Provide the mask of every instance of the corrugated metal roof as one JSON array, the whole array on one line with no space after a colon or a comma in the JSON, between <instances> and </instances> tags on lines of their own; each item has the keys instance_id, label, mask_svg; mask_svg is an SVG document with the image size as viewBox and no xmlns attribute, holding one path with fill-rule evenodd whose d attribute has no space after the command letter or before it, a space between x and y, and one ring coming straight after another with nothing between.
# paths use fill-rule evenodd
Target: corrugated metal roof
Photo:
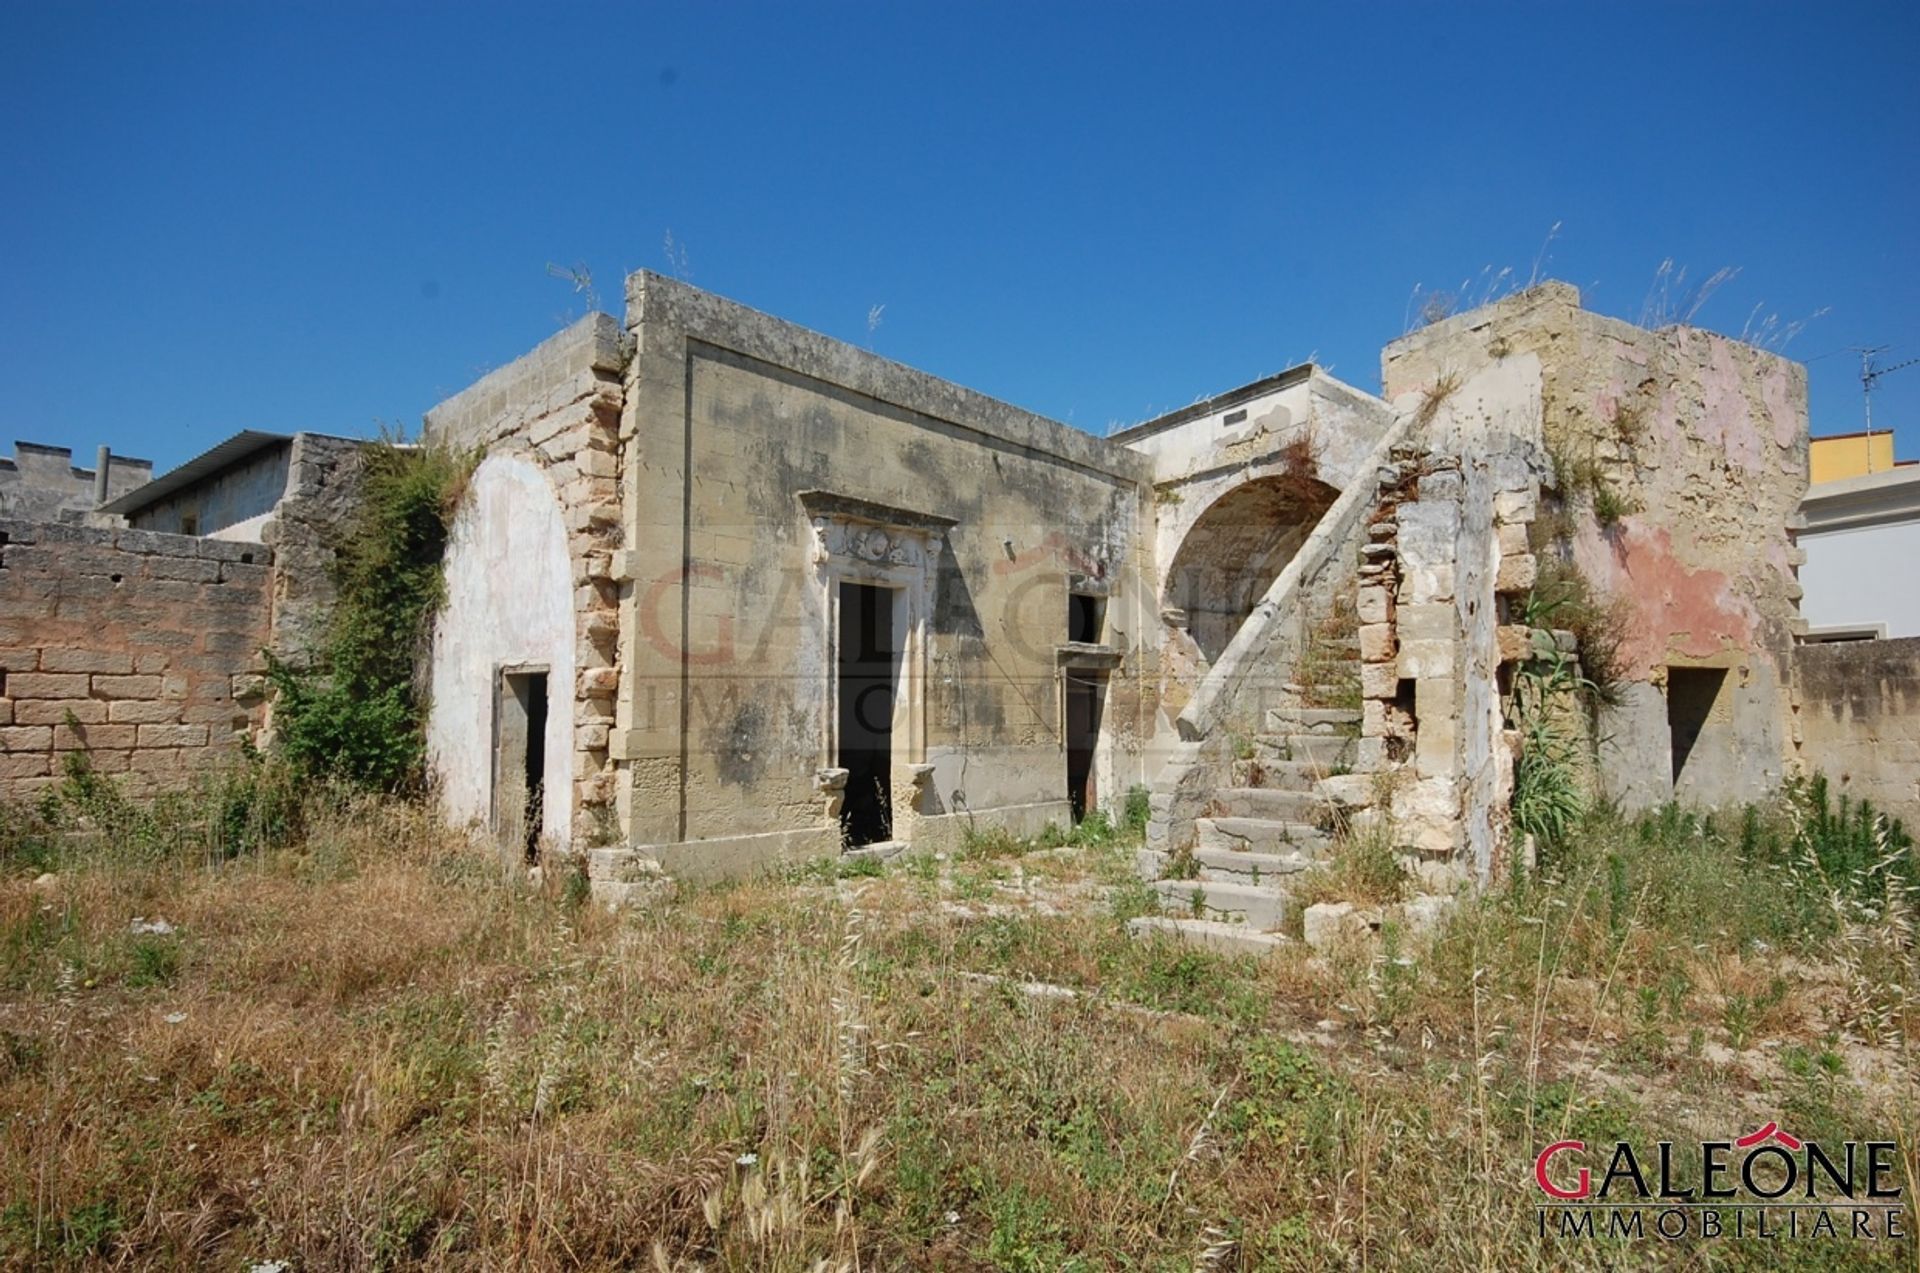
<instances>
[{"instance_id":1,"label":"corrugated metal roof","mask_svg":"<svg viewBox=\"0 0 1920 1273\"><path fill-rule=\"evenodd\" d=\"M97 511L125 516L138 511L204 478L212 475L272 445L291 442L292 435L243 430L196 457L180 465L161 476L101 506Z\"/></svg>"}]
</instances>

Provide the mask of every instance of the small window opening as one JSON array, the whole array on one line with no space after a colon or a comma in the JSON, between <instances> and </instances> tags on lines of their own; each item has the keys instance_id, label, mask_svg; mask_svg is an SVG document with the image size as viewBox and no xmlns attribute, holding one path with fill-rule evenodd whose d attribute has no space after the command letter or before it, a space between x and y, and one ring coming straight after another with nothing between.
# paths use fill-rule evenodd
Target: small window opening
<instances>
[{"instance_id":1,"label":"small window opening","mask_svg":"<svg viewBox=\"0 0 1920 1273\"><path fill-rule=\"evenodd\" d=\"M180 534L188 536L195 536L199 534L200 521L197 514L183 514L181 518L181 527Z\"/></svg>"},{"instance_id":2,"label":"small window opening","mask_svg":"<svg viewBox=\"0 0 1920 1273\"><path fill-rule=\"evenodd\" d=\"M1103 637L1105 598L1081 593L1070 593L1068 600L1068 640L1073 643L1102 644Z\"/></svg>"},{"instance_id":3,"label":"small window opening","mask_svg":"<svg viewBox=\"0 0 1920 1273\"><path fill-rule=\"evenodd\" d=\"M1224 426L1232 426L1244 422L1248 417L1248 412L1245 408L1229 412L1225 415L1222 422Z\"/></svg>"}]
</instances>

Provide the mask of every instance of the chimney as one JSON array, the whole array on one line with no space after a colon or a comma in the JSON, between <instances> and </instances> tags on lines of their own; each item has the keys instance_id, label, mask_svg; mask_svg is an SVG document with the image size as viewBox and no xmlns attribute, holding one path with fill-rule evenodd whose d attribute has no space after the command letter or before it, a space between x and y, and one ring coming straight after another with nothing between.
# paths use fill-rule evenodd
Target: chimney
<instances>
[{"instance_id":1,"label":"chimney","mask_svg":"<svg viewBox=\"0 0 1920 1273\"><path fill-rule=\"evenodd\" d=\"M111 451L109 446L101 445L97 451L96 467L94 481L94 502L96 508L108 502L109 482L109 467L111 459Z\"/></svg>"}]
</instances>

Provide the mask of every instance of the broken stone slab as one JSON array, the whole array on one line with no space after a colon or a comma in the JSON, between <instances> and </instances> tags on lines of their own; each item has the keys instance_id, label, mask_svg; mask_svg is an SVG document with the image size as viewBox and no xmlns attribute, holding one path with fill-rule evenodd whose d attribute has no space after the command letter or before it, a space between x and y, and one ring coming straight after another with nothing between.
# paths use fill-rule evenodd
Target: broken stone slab
<instances>
[{"instance_id":1,"label":"broken stone slab","mask_svg":"<svg viewBox=\"0 0 1920 1273\"><path fill-rule=\"evenodd\" d=\"M1143 916L1127 920L1127 931L1135 940L1163 936L1222 954L1264 956L1272 954L1287 944L1287 939L1280 935L1253 931L1242 925L1210 920L1161 916Z\"/></svg>"},{"instance_id":2,"label":"broken stone slab","mask_svg":"<svg viewBox=\"0 0 1920 1273\"><path fill-rule=\"evenodd\" d=\"M1378 908L1364 908L1350 902L1317 903L1304 909L1303 932L1306 944L1317 951L1326 951L1336 947L1370 939L1379 931L1382 921Z\"/></svg>"}]
</instances>

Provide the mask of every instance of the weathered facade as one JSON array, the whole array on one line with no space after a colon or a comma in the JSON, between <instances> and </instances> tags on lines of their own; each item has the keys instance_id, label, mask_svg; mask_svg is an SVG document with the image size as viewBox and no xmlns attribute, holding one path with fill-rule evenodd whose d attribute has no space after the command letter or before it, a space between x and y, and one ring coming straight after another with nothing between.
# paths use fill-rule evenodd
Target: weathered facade
<instances>
[{"instance_id":1,"label":"weathered facade","mask_svg":"<svg viewBox=\"0 0 1920 1273\"><path fill-rule=\"evenodd\" d=\"M498 827L509 843L590 847L596 884L610 898L657 868L696 877L857 846L937 845L981 821L1028 829L1151 785L1155 862L1196 849L1287 859L1345 818L1382 820L1437 889L1499 869L1516 742L1506 670L1532 655L1525 612L1548 554L1630 606L1618 701L1599 721L1598 785L1628 804L1746 799L1777 783L1791 757L1787 663L1797 624L1796 554L1784 531L1806 481L1804 373L1786 360L1688 327L1651 332L1582 311L1574 289L1551 283L1396 341L1383 355L1384 400L1301 367L1102 440L653 274L630 278L625 324L594 315L428 414L428 434L485 452L449 558L449 604L435 640L433 755L449 812Z\"/></svg>"},{"instance_id":2,"label":"weathered facade","mask_svg":"<svg viewBox=\"0 0 1920 1273\"><path fill-rule=\"evenodd\" d=\"M28 521L81 521L100 505L150 481L152 472L151 461L113 455L103 446L93 470L74 466L71 449L16 441L14 457L0 456L0 518Z\"/></svg>"},{"instance_id":3,"label":"weathered facade","mask_svg":"<svg viewBox=\"0 0 1920 1273\"><path fill-rule=\"evenodd\" d=\"M1896 804L1913 784L1905 759L1911 663L1882 648L1871 669L1796 659L1800 554L1787 531L1806 484L1805 371L1778 356L1688 327L1650 331L1583 311L1574 288L1549 283L1412 333L1384 350L1380 398L1302 366L1100 439L657 275L629 278L625 321L593 314L427 413L426 436L479 457L453 528L432 651L429 757L440 801L454 821L487 827L511 861L558 849L585 854L596 895L618 904L671 875L698 879L847 849L880 854L953 845L970 827L1028 830L1150 791L1149 842L1140 863L1188 936L1239 943L1283 922L1287 880L1354 829L1389 837L1431 898L1496 877L1527 845L1508 823L1524 728L1523 678L1604 654L1555 622L1550 581L1576 575L1616 619L1612 701L1588 722L1590 785L1632 809L1676 798L1712 805L1764 795L1796 764L1840 765L1859 790ZM225 585L227 673L247 671L242 643L298 653L326 615L331 534L356 491L356 444L307 434L244 436L108 510L262 546L255 562L203 539L120 531L139 552L217 562L194 586ZM117 669L119 650L74 628L51 644L18 623L4 631L15 684L61 692L113 727L113 670L54 671L89 649ZM170 727L256 728L259 712L166 680ZM19 778L46 781L60 744L45 707L1 700L11 728L38 728ZM0 547L0 586L45 593L39 557ZM125 577L177 583L176 567L145 565ZM92 545L82 576L125 545Z\"/></svg>"}]
</instances>

